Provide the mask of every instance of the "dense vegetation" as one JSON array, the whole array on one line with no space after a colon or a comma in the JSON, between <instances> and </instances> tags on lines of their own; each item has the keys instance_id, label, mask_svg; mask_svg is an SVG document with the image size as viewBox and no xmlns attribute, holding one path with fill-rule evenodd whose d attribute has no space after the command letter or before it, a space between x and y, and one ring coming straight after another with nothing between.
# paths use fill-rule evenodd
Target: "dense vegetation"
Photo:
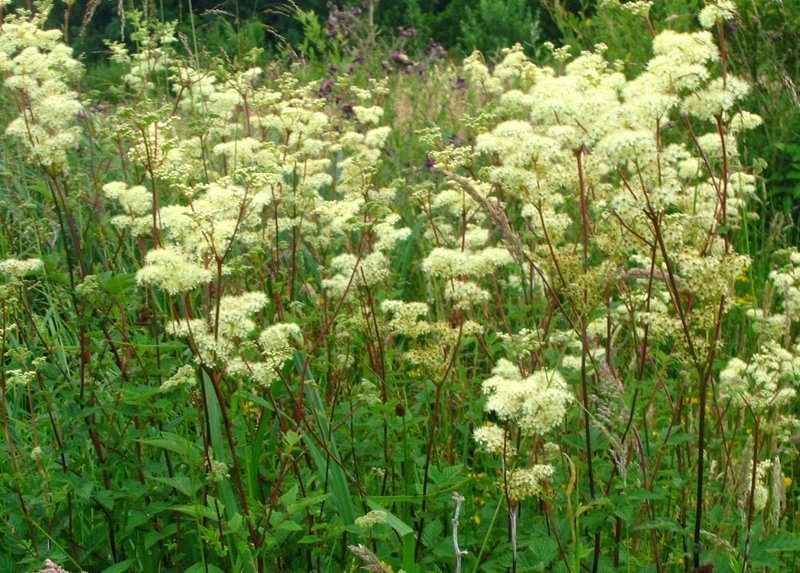
<instances>
[{"instance_id":1,"label":"dense vegetation","mask_svg":"<svg viewBox=\"0 0 800 573\"><path fill-rule=\"evenodd\" d=\"M104 2L2 6L0 194L0 572L513 571L796 571L800 563L797 515L800 256L796 226L800 175L797 35L800 7L763 0L562 2L409 0L355 6L146 3L144 11Z\"/></svg>"}]
</instances>

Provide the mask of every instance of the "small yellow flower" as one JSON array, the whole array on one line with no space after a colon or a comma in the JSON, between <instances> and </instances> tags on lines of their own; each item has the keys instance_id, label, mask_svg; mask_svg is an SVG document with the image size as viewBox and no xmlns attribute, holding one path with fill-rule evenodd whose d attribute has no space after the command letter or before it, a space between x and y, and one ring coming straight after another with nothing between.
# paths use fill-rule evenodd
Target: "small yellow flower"
<instances>
[{"instance_id":1,"label":"small yellow flower","mask_svg":"<svg viewBox=\"0 0 800 573\"><path fill-rule=\"evenodd\" d=\"M790 477L786 476L784 478L785 487L788 488L792 485L793 481L794 480Z\"/></svg>"},{"instance_id":2,"label":"small yellow flower","mask_svg":"<svg viewBox=\"0 0 800 573\"><path fill-rule=\"evenodd\" d=\"M471 517L471 521L476 525L480 525L481 521L480 517L478 515L474 515ZM785 478L788 479L790 478Z\"/></svg>"}]
</instances>

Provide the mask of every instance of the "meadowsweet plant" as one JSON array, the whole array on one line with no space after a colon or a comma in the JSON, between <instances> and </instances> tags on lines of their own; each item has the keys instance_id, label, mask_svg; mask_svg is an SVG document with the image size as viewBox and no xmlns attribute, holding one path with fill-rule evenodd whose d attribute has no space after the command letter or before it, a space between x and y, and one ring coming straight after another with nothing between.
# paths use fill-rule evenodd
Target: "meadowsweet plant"
<instances>
[{"instance_id":1,"label":"meadowsweet plant","mask_svg":"<svg viewBox=\"0 0 800 573\"><path fill-rule=\"evenodd\" d=\"M571 59L564 48L554 52L558 67L541 67L528 60L519 47L507 50L505 59L490 71L475 54L464 65L468 80L492 99L493 122L474 131L471 147L435 144L430 153L448 185L440 193L461 196L462 212L480 211L496 245L504 245L523 274L518 283L528 286L531 312L524 323L505 321L499 335L510 340L533 322L539 329L527 353L501 359L482 387L487 394L486 409L502 423L514 422L521 436L497 426L475 430L475 441L496 456L529 459L530 467L502 471L513 531L517 504L525 497L546 497L544 484L553 477L555 467L538 465L541 435L564 418L571 400L577 396L585 441L578 452L585 462L586 504L634 486L649 493L657 489L665 457L677 449L685 477L681 499L695 509L674 514L684 532L684 556L698 569L709 559L704 531L711 526L703 510L727 499L723 489L709 488L711 479L736 482L735 464L744 457L748 475L750 512L740 528L748 540L739 556L746 563L753 513L766 506L765 467L798 423L791 413L795 390L781 383L781 372L793 372L793 352L786 340L772 340L747 363L735 357L720 375L716 362L727 352L723 331L735 307L735 279L749 264L749 257L735 250L733 235L752 216L747 204L754 191L754 177L740 160L736 137L761 123L760 118L738 108L749 84L727 71L723 52L710 32L677 33L667 30L653 34L653 56L635 77L625 77L618 62L606 61L602 44ZM644 419L653 415L656 394L666 392L672 415L660 448L645 447L634 419L639 415L618 401L645 399ZM740 415L762 417L766 408L775 409L767 425L787 427L782 437L755 435L744 450L733 445ZM736 16L733 2L711 3L698 16L702 27L713 28ZM603 530L599 517L587 531L593 542L590 558L592 570L604 569ZM677 556L663 553L662 532L650 528L651 562L660 571ZM649 494L644 496L640 516L654 520L658 509ZM467 257L466 224L449 230ZM772 274L784 292L791 290L791 270ZM721 460L708 451L712 431L724 445ZM722 470L719 476L708 475L709 462ZM470 276L468 264L450 274ZM670 441L675 431L685 434L686 440ZM606 556L618 563L619 549ZM425 262L440 256L438 247ZM606 449L615 463L608 467ZM635 11L646 20L647 10Z\"/></svg>"},{"instance_id":2,"label":"meadowsweet plant","mask_svg":"<svg viewBox=\"0 0 800 573\"><path fill-rule=\"evenodd\" d=\"M513 45L495 63L475 52L459 66L441 60L406 72L393 61L380 79L293 61L266 64L258 49L232 62L210 57L171 23L128 12L130 41L107 45L120 73L116 104L92 102L79 88L82 68L57 32L46 30L47 9L6 11L0 33L0 71L7 100L2 157L9 162L0 221L0 469L0 569L14 571L406 571L718 571L793 566L795 498L792 487L799 368L800 258L795 248L771 253L772 271L762 285L754 280L746 239L756 217L760 166L749 164L741 139L763 121L742 106L751 85L727 65L725 27L738 18L735 3L719 0L702 7L694 31L678 33L651 19L651 1L619 4L640 27L651 56L634 66L609 59L603 43L583 52L549 44L544 64ZM363 52L359 70L382 69Z\"/></svg>"},{"instance_id":3,"label":"meadowsweet plant","mask_svg":"<svg viewBox=\"0 0 800 573\"><path fill-rule=\"evenodd\" d=\"M47 170L57 170L63 167L66 161L66 151L76 146L81 133L76 122L83 106L70 84L81 72L81 66L72 56L71 49L60 41L62 35L56 30L46 30L42 27L46 13L42 12L29 16L23 13L7 17L3 25L1 53L3 81L6 88L13 91L20 115L6 127L6 133L18 139L28 148L33 158Z\"/></svg>"},{"instance_id":4,"label":"meadowsweet plant","mask_svg":"<svg viewBox=\"0 0 800 573\"><path fill-rule=\"evenodd\" d=\"M90 367L88 323L101 324L120 379L131 382L140 377L172 401L181 425L201 423L200 441L149 431L137 420L136 456L141 462L145 447L163 448L190 477L179 489L190 498L183 512L201 520L197 507L213 507L218 525L198 521L195 540L179 560L208 561L228 554L247 570L264 570L269 546L277 547L281 540L265 533L309 508L304 504L286 515L273 505L290 474L303 480L297 458L280 454L269 485L260 479L257 460L242 460L240 448L250 441L239 432L302 436L307 429L328 456L337 448L307 415L321 416L317 387L305 388L319 370L310 358L321 347L348 354L327 343L339 315L362 308L356 333L374 323L378 293L389 279L392 249L409 234L392 208L396 188L377 185L376 175L391 128L381 125L383 88L353 89L354 107L332 111L318 95L318 83L302 84L291 74L260 69L208 72L169 48L174 39L169 24L153 30L134 17L138 50L130 56L122 45L112 46L117 61L130 67L124 79L138 103L92 119L89 148L116 155L118 170L95 189L92 199L109 211L116 260L129 268L125 289L135 287L144 297L127 309L118 301L96 298L110 293L108 283L96 280L89 245L83 244L76 219L79 207L68 198L65 185L73 183L66 158L80 136L76 106L54 123L43 114L55 109L55 97L77 100L67 84L77 69L56 32L43 31L44 11L35 16L22 12L7 18L2 34L8 66L3 70L20 103L21 118L10 125L6 133L19 137L31 161L47 172L73 239L67 256L78 262L72 312L81 323L80 395L94 404L121 400L104 371L108 364ZM136 305L144 315L141 326L156 345L147 351L131 340L127 324ZM105 467L112 455L94 414L86 419L96 455ZM1 268L15 282L41 268L41 261L8 259ZM4 395L29 386L36 372L12 368L3 379ZM151 479L179 480L171 460L153 475L138 470L140 487ZM33 557L40 553L34 519L25 502L22 507ZM351 500L339 494L341 525L353 525ZM43 54L35 76L19 61L32 51ZM264 397L277 382L290 401L280 406ZM109 558L118 562L131 552L114 538ZM114 495L110 468L102 469L105 496ZM61 454L65 452L58 417L51 418ZM61 473L81 472L81 462L73 469L62 455ZM110 512L105 525L112 537L117 526ZM18 457L6 418L11 459ZM107 312L113 308L118 323L109 327ZM29 320L37 321L32 303L25 306ZM73 509L69 510L67 537L72 537ZM24 347L24 337L13 337L8 344ZM162 346L168 339L182 344L172 350ZM67 380L72 366L58 364ZM21 120L31 127L23 133L16 126ZM331 468L321 462L324 483ZM44 335L42 345L54 344Z\"/></svg>"}]
</instances>

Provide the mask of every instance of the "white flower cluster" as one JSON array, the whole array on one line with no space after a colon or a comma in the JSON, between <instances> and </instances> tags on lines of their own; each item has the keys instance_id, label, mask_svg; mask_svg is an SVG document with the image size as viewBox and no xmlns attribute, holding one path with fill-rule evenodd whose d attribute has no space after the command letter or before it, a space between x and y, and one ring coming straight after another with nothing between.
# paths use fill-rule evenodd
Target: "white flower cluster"
<instances>
[{"instance_id":1,"label":"white flower cluster","mask_svg":"<svg viewBox=\"0 0 800 573\"><path fill-rule=\"evenodd\" d=\"M76 122L83 109L77 94L69 85L81 75L82 65L72 57L72 49L62 42L61 31L42 29L48 15L46 11L33 15L24 13L7 15L0 28L0 72L4 77L4 85L15 93L20 115L8 125L5 132L21 142L29 151L33 160L48 169L60 170L66 167L68 150L78 146L81 131Z\"/></svg>"},{"instance_id":2,"label":"white flower cluster","mask_svg":"<svg viewBox=\"0 0 800 573\"><path fill-rule=\"evenodd\" d=\"M191 365L183 365L168 379L161 384L160 390L163 394L174 389L194 387L197 383L195 372L195 367Z\"/></svg>"},{"instance_id":3,"label":"white flower cluster","mask_svg":"<svg viewBox=\"0 0 800 573\"><path fill-rule=\"evenodd\" d=\"M389 325L392 330L398 333L412 338L421 336L429 332L431 326L428 322L420 320L420 317L427 315L429 309L427 304L420 302L406 302L394 300L386 300L381 303L381 307L383 311L392 315Z\"/></svg>"},{"instance_id":4,"label":"white flower cluster","mask_svg":"<svg viewBox=\"0 0 800 573\"><path fill-rule=\"evenodd\" d=\"M482 250L470 251L443 248L439 247L432 250L422 263L422 270L434 276L451 279L463 276L480 278L490 274L500 267L512 263L513 259L507 249L494 247L488 247Z\"/></svg>"},{"instance_id":5,"label":"white flower cluster","mask_svg":"<svg viewBox=\"0 0 800 573\"><path fill-rule=\"evenodd\" d=\"M366 106L354 106L353 110L358 121L364 124L379 124L383 114L383 108L378 106L364 107Z\"/></svg>"},{"instance_id":6,"label":"white flower cluster","mask_svg":"<svg viewBox=\"0 0 800 573\"><path fill-rule=\"evenodd\" d=\"M188 340L198 362L233 377L268 386L277 378L303 337L300 327L290 322L262 326L268 297L263 293L228 294L242 270L258 265L270 275L264 281L284 287L273 300L281 314L287 297L293 312L307 303L298 299L298 291L314 304L332 302L332 309L348 293L343 303L351 304L366 289L373 291L387 286L396 245L411 234L396 211L396 188L374 185L392 130L380 124L385 114L378 101L387 91L379 81L369 90L351 88L358 105L338 115L326 108L317 83L303 83L291 73L267 74L257 67L233 72L201 70L179 57L169 46L174 40L174 27L148 24L133 15L138 52L130 55L122 46L111 46L116 61L128 68L124 80L144 98L154 95L150 87L156 73L168 72L175 99L168 109L150 110L145 115L124 107L110 117L96 119L129 146L128 158L145 176L132 183L114 180L103 187L104 194L120 210L111 222L126 235L154 243L137 275L138 284L155 286L171 295L185 294L186 316L166 326L169 333ZM312 258L321 272L316 282L295 282ZM434 338L451 344L456 330L433 324ZM210 284L205 301L190 291ZM418 358L433 363L437 359L431 350Z\"/></svg>"},{"instance_id":7,"label":"white flower cluster","mask_svg":"<svg viewBox=\"0 0 800 573\"><path fill-rule=\"evenodd\" d=\"M506 457L513 457L516 451L514 445L508 442L505 430L499 426L491 425L486 425L476 428L473 432L473 439L482 449L488 453L502 456L505 451Z\"/></svg>"},{"instance_id":8,"label":"white flower cluster","mask_svg":"<svg viewBox=\"0 0 800 573\"><path fill-rule=\"evenodd\" d=\"M488 397L485 407L486 411L494 412L500 420L517 424L525 434L544 434L557 425L564 417L568 405L574 400L562 375L555 371L539 370L524 378L518 367L505 359L500 359L492 372L493 376L483 382L483 391Z\"/></svg>"},{"instance_id":9,"label":"white flower cluster","mask_svg":"<svg viewBox=\"0 0 800 573\"><path fill-rule=\"evenodd\" d=\"M210 269L195 261L178 247L170 246L149 251L145 258L145 264L137 273L136 277L139 284L146 285L155 285L173 295L188 291L196 287L211 281L214 275Z\"/></svg>"},{"instance_id":10,"label":"white flower cluster","mask_svg":"<svg viewBox=\"0 0 800 573\"><path fill-rule=\"evenodd\" d=\"M741 474L741 480L739 500L740 513L745 521L749 511L750 497L752 488L752 496L753 510L758 513L762 512L766 509L770 496L771 485L768 481L769 476L768 473L774 463L770 460L765 460L757 463L755 470L755 484L752 480L753 461L749 460L743 466Z\"/></svg>"},{"instance_id":11,"label":"white flower cluster","mask_svg":"<svg viewBox=\"0 0 800 573\"><path fill-rule=\"evenodd\" d=\"M436 377L447 371L447 357L461 338L482 332L482 327L474 321L467 320L457 326L444 321L428 321L423 319L428 313L429 309L427 304L419 302L406 302L394 300L386 300L381 303L381 309L391 316L388 325L393 334L398 334L413 340L409 350L404 353L404 357L410 362L420 366L432 376Z\"/></svg>"},{"instance_id":12,"label":"white flower cluster","mask_svg":"<svg viewBox=\"0 0 800 573\"><path fill-rule=\"evenodd\" d=\"M635 15L642 17L648 17L653 4L652 0L630 0L620 5L623 9L630 12Z\"/></svg>"},{"instance_id":13,"label":"white flower cluster","mask_svg":"<svg viewBox=\"0 0 800 573\"><path fill-rule=\"evenodd\" d=\"M355 525L360 528L368 530L372 529L378 525L383 524L387 522L388 516L385 511L377 510L372 510L366 514L355 519Z\"/></svg>"},{"instance_id":14,"label":"white flower cluster","mask_svg":"<svg viewBox=\"0 0 800 573\"><path fill-rule=\"evenodd\" d=\"M507 479L508 494L511 501L517 503L531 497L537 498L542 496L545 492L548 481L554 473L554 469L551 465L543 464L538 464L530 467L514 469L508 472Z\"/></svg>"},{"instance_id":15,"label":"white flower cluster","mask_svg":"<svg viewBox=\"0 0 800 573\"><path fill-rule=\"evenodd\" d=\"M734 0L712 0L705 5L698 16L698 21L702 27L708 29L713 28L716 23L721 20L725 21L729 21L734 19L736 15L736 6Z\"/></svg>"},{"instance_id":16,"label":"white flower cluster","mask_svg":"<svg viewBox=\"0 0 800 573\"><path fill-rule=\"evenodd\" d=\"M222 297L218 306L212 313L214 318L185 320L178 320L168 325L167 330L172 335L187 339L194 347L198 361L207 366L219 366L226 374L267 386L277 379L284 364L293 357L295 343L301 345L303 338L299 325L292 323L276 323L264 329L255 337L258 327L254 318L268 303L267 295L259 292L250 292L239 295L227 295ZM193 375L189 366L184 366L162 387L162 391L177 386L188 385L188 378ZM216 318L216 330L213 324Z\"/></svg>"},{"instance_id":17,"label":"white flower cluster","mask_svg":"<svg viewBox=\"0 0 800 573\"><path fill-rule=\"evenodd\" d=\"M115 201L126 214L112 217L111 222L114 226L122 230L128 229L133 235L138 236L146 235L152 231L152 218L150 214L152 206L152 195L144 186L138 185L129 187L123 182L116 181L108 183L103 186L103 192L106 197Z\"/></svg>"},{"instance_id":18,"label":"white flower cluster","mask_svg":"<svg viewBox=\"0 0 800 573\"><path fill-rule=\"evenodd\" d=\"M165 21L151 21L140 10L132 10L126 13L127 18L134 30L130 37L136 44L138 50L131 55L124 44L117 42L108 42L112 55L112 60L117 63L127 65L128 70L122 78L128 85L141 93L154 88L155 84L155 73L166 70L173 53L170 44L175 43L177 39L175 32L176 23Z\"/></svg>"},{"instance_id":19,"label":"white flower cluster","mask_svg":"<svg viewBox=\"0 0 800 573\"><path fill-rule=\"evenodd\" d=\"M700 119L711 121L718 117L722 117L749 93L749 85L742 80L733 76L728 76L725 80L718 78L713 79L703 88L687 96L684 100L682 106L684 112ZM744 127L746 122L742 121L736 127Z\"/></svg>"},{"instance_id":20,"label":"white flower cluster","mask_svg":"<svg viewBox=\"0 0 800 573\"><path fill-rule=\"evenodd\" d=\"M208 475L212 482L218 482L224 481L230 478L229 468L225 462L219 460L211 459L209 466Z\"/></svg>"},{"instance_id":21,"label":"white flower cluster","mask_svg":"<svg viewBox=\"0 0 800 573\"><path fill-rule=\"evenodd\" d=\"M731 358L720 373L720 396L738 406L746 406L758 415L769 410L775 412L772 423L795 423L790 419L779 419L781 408L792 402L796 395L794 387L800 380L800 353L782 348L776 341L769 341L762 346L758 353L747 363L738 358Z\"/></svg>"},{"instance_id":22,"label":"white flower cluster","mask_svg":"<svg viewBox=\"0 0 800 573\"><path fill-rule=\"evenodd\" d=\"M17 279L29 274L37 272L42 270L44 266L42 261L40 259L36 258L21 260L13 258L0 261L0 273L5 274Z\"/></svg>"},{"instance_id":23,"label":"white flower cluster","mask_svg":"<svg viewBox=\"0 0 800 573\"><path fill-rule=\"evenodd\" d=\"M781 268L775 270L770 273L769 277L782 297L782 305L784 312L791 321L800 321L800 252L793 250L789 252L788 263Z\"/></svg>"},{"instance_id":24,"label":"white flower cluster","mask_svg":"<svg viewBox=\"0 0 800 573\"><path fill-rule=\"evenodd\" d=\"M17 369L6 370L5 377L6 375L6 385L8 389L19 387L28 387L36 378L36 371L25 371Z\"/></svg>"},{"instance_id":25,"label":"white flower cluster","mask_svg":"<svg viewBox=\"0 0 800 573\"><path fill-rule=\"evenodd\" d=\"M384 283L390 276L389 260L382 252L376 251L359 260L355 255L345 253L337 256L331 262L331 267L335 274L329 279L323 280L322 285L333 297L338 298L343 297L349 285L352 289L347 292L353 295L359 286L371 288Z\"/></svg>"},{"instance_id":26,"label":"white flower cluster","mask_svg":"<svg viewBox=\"0 0 800 573\"><path fill-rule=\"evenodd\" d=\"M245 338L257 327L252 317L266 306L268 301L267 295L261 292L248 292L240 295L227 295L221 299L219 307L218 334L226 338Z\"/></svg>"},{"instance_id":27,"label":"white flower cluster","mask_svg":"<svg viewBox=\"0 0 800 573\"><path fill-rule=\"evenodd\" d=\"M298 324L291 323L279 323L271 326L266 329L260 334L259 338L262 348L262 354L264 358L264 362L272 373L271 379L276 379L274 373L280 370L286 362L292 359L294 350L291 342L300 343L303 341L302 332Z\"/></svg>"}]
</instances>

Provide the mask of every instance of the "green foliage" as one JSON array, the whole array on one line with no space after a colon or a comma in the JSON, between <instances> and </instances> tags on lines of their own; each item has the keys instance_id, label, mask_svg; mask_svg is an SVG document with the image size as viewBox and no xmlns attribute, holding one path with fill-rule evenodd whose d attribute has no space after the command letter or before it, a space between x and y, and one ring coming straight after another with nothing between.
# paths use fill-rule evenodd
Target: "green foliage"
<instances>
[{"instance_id":1,"label":"green foliage","mask_svg":"<svg viewBox=\"0 0 800 573\"><path fill-rule=\"evenodd\" d=\"M223 17L218 16L211 18L207 18L207 23L201 23L197 28L198 42L209 54L218 54L225 55L234 66L238 66L255 50L263 50L267 43L269 31L260 19L254 17L244 20L236 19L232 21Z\"/></svg>"},{"instance_id":2,"label":"green foliage","mask_svg":"<svg viewBox=\"0 0 800 573\"><path fill-rule=\"evenodd\" d=\"M467 7L466 14L461 25L461 38L458 43L466 53L476 49L487 55L496 54L503 48L519 43L530 50L537 46L540 35L538 14L532 11L530 6L526 0L480 0L476 7Z\"/></svg>"},{"instance_id":3,"label":"green foliage","mask_svg":"<svg viewBox=\"0 0 800 573\"><path fill-rule=\"evenodd\" d=\"M570 2L563 0L543 0L542 5L560 33L560 43L570 45L576 50L592 50L597 43L604 43L608 48L608 58L624 61L630 72L638 72L637 66L647 58L651 52L650 44L647 38L649 34L647 24L644 19L621 8L619 1L597 2L590 0L580 0L580 2ZM702 0L664 0L654 3L651 10L650 21L656 32L664 28L684 32L696 29L696 16L699 10L704 4Z\"/></svg>"},{"instance_id":4,"label":"green foliage","mask_svg":"<svg viewBox=\"0 0 800 573\"><path fill-rule=\"evenodd\" d=\"M760 110L765 119L765 127L747 140L751 157L764 159L769 167L766 176L766 218L772 220L786 216L786 223L799 220L795 166L799 158L796 147L797 136L800 131L800 103L795 82L800 72L800 55L797 28L800 23L800 7L796 3L784 2L780 3L749 0L740 3L741 16L736 26L727 30L730 46L731 65L752 84L753 90L749 101L750 105ZM800 237L795 230L787 228L785 232L781 230L781 240L797 245Z\"/></svg>"}]
</instances>

